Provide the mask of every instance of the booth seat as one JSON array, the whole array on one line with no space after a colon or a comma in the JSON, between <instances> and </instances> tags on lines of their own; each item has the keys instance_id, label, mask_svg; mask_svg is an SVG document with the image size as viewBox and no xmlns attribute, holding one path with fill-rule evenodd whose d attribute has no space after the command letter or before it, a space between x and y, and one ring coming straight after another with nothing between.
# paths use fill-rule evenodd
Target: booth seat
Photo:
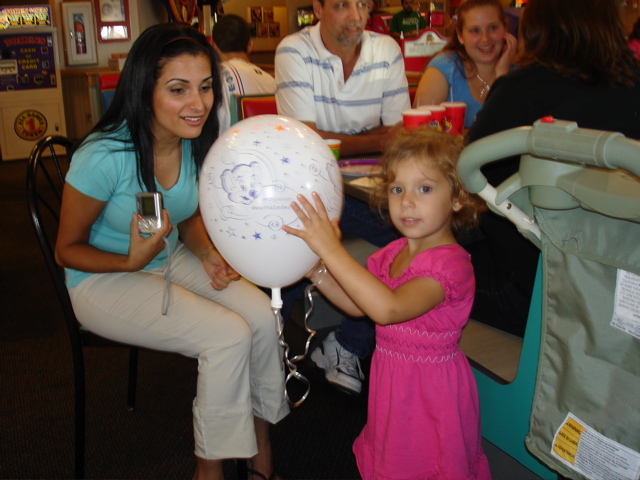
<instances>
[{"instance_id":1,"label":"booth seat","mask_svg":"<svg viewBox=\"0 0 640 480\"><path fill-rule=\"evenodd\" d=\"M412 106L414 104L414 100L417 92L417 86L415 85L409 85L409 90L410 102Z\"/></svg>"},{"instance_id":2,"label":"booth seat","mask_svg":"<svg viewBox=\"0 0 640 480\"><path fill-rule=\"evenodd\" d=\"M442 36L437 30L431 28L423 29L418 37L410 39L402 39L398 41L400 45L404 59L406 73L423 72L431 59L434 56L442 50L448 42L447 38Z\"/></svg>"},{"instance_id":3,"label":"booth seat","mask_svg":"<svg viewBox=\"0 0 640 480\"><path fill-rule=\"evenodd\" d=\"M230 102L230 124L233 125L239 121L252 116L270 114L277 114L276 100L274 94L255 94L253 95L232 95Z\"/></svg>"},{"instance_id":4,"label":"booth seat","mask_svg":"<svg viewBox=\"0 0 640 480\"><path fill-rule=\"evenodd\" d=\"M97 84L100 92L100 96L102 109L102 115L107 110L110 105L114 95L116 87L120 77L120 73L110 73L106 74L96 74L97 78Z\"/></svg>"}]
</instances>

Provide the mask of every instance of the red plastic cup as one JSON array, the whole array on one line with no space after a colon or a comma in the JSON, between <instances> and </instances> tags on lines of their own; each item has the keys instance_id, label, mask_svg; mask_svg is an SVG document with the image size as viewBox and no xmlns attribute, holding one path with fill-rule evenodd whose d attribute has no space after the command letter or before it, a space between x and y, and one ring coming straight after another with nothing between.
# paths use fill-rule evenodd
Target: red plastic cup
<instances>
[{"instance_id":1,"label":"red plastic cup","mask_svg":"<svg viewBox=\"0 0 640 480\"><path fill-rule=\"evenodd\" d=\"M412 109L410 110L406 110L402 112L403 118L403 123L406 131L412 130L418 128L428 125L432 118L432 113L428 110L420 109Z\"/></svg>"},{"instance_id":2,"label":"red plastic cup","mask_svg":"<svg viewBox=\"0 0 640 480\"><path fill-rule=\"evenodd\" d=\"M466 103L462 102L444 102L440 104L446 109L443 125L445 132L453 134L462 134L464 126L464 120L466 108Z\"/></svg>"},{"instance_id":3,"label":"red plastic cup","mask_svg":"<svg viewBox=\"0 0 640 480\"><path fill-rule=\"evenodd\" d=\"M430 127L438 131L442 132L444 128L443 123L446 111L445 107L438 105L426 105L418 107L419 110L424 109L431 111L432 115L432 118L429 124Z\"/></svg>"}]
</instances>

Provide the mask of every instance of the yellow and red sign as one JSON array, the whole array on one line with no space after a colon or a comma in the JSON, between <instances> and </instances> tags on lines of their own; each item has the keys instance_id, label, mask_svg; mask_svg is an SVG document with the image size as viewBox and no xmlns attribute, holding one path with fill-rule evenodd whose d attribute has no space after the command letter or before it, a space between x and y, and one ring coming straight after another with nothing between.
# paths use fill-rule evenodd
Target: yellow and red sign
<instances>
[{"instance_id":1,"label":"yellow and red sign","mask_svg":"<svg viewBox=\"0 0 640 480\"><path fill-rule=\"evenodd\" d=\"M36 110L25 110L16 117L14 124L14 129L17 135L21 138L28 141L35 141L44 136L47 131L48 125L46 117L40 112Z\"/></svg>"}]
</instances>

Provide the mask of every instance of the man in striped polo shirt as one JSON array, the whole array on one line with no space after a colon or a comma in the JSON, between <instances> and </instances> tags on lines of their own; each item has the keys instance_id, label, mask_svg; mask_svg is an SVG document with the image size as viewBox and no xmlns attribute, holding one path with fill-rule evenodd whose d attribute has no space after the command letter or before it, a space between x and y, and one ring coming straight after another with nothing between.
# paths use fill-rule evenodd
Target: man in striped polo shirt
<instances>
[{"instance_id":1,"label":"man in striped polo shirt","mask_svg":"<svg viewBox=\"0 0 640 480\"><path fill-rule=\"evenodd\" d=\"M277 47L275 58L276 98L279 114L298 119L313 128L325 138L336 138L342 140L341 154L346 156L382 151L387 140L401 128L403 110L411 108L403 58L399 46L391 37L364 30L370 12L370 2L366 0L313 0L314 12L320 23L284 38Z\"/></svg>"}]
</instances>

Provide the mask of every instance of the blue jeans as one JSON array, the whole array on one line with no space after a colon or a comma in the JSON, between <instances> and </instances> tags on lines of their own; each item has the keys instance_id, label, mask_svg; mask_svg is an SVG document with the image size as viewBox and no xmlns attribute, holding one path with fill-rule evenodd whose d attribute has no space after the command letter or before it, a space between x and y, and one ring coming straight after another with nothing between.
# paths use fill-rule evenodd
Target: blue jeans
<instances>
[{"instance_id":1,"label":"blue jeans","mask_svg":"<svg viewBox=\"0 0 640 480\"><path fill-rule=\"evenodd\" d=\"M343 233L359 237L378 247L383 247L400 236L393 226L385 221L365 203L346 195L343 213L341 218L340 227ZM375 324L368 317L354 318L344 316L341 323L335 332L336 340L344 349L362 359L370 355L375 347Z\"/></svg>"},{"instance_id":2,"label":"blue jeans","mask_svg":"<svg viewBox=\"0 0 640 480\"><path fill-rule=\"evenodd\" d=\"M380 248L399 238L399 234L391 224L382 219L378 213L371 210L370 206L359 200L346 196L342 215L340 223L340 228L343 234L347 234L361 238Z\"/></svg>"}]
</instances>

